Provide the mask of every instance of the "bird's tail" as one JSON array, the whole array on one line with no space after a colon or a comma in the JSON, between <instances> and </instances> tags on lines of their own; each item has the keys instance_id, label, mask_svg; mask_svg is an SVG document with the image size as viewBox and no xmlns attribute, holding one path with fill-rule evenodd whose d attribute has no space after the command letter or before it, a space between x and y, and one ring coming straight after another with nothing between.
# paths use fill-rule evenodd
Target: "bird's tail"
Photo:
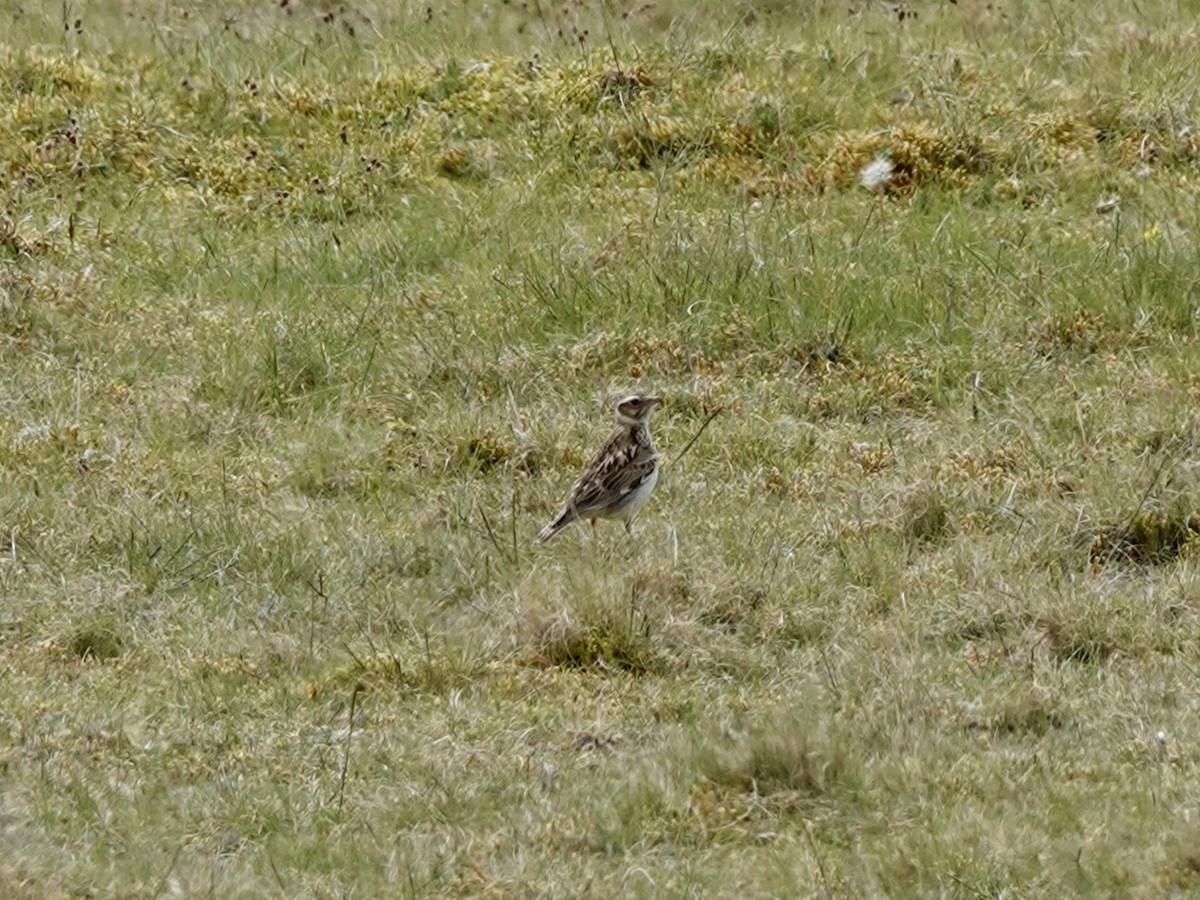
<instances>
[{"instance_id":1,"label":"bird's tail","mask_svg":"<svg viewBox=\"0 0 1200 900\"><path fill-rule=\"evenodd\" d=\"M574 508L568 507L560 512L556 517L541 530L536 539L537 543L545 543L565 527L577 518Z\"/></svg>"}]
</instances>

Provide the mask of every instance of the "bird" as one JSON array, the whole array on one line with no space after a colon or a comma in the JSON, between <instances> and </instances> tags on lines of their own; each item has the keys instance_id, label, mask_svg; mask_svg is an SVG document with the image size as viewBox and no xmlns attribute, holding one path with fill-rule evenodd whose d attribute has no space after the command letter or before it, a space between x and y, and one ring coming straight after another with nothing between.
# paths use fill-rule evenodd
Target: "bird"
<instances>
[{"instance_id":1,"label":"bird","mask_svg":"<svg viewBox=\"0 0 1200 900\"><path fill-rule=\"evenodd\" d=\"M659 471L658 457L648 427L650 416L663 402L660 396L636 393L619 400L615 408L616 427L602 447L594 454L573 486L561 510L538 534L537 543L544 543L575 520L590 520L594 536L597 518L617 518L624 522L627 533L632 535L632 521L644 505L657 482Z\"/></svg>"}]
</instances>

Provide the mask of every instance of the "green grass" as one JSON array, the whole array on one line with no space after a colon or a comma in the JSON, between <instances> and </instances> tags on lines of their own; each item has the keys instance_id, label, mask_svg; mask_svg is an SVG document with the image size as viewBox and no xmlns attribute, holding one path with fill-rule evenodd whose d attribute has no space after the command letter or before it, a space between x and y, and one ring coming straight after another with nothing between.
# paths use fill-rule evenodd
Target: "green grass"
<instances>
[{"instance_id":1,"label":"green grass","mask_svg":"<svg viewBox=\"0 0 1200 900\"><path fill-rule=\"evenodd\" d=\"M0 30L0 712L0 894L20 896L1187 896L1199 889L1200 671L1200 337L1200 83L1195 3L993 4L674 3L249 4L22 3ZM569 530L545 548L531 542L607 428L611 397L638 385L666 396L654 432L668 465L631 545L619 527ZM876 191L859 184L863 167L884 155L894 170Z\"/></svg>"}]
</instances>

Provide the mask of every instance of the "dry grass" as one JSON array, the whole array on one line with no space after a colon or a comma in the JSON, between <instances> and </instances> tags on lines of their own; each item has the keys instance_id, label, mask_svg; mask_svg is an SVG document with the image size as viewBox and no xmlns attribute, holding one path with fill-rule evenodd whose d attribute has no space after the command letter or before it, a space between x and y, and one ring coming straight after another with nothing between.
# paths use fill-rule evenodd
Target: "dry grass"
<instances>
[{"instance_id":1,"label":"dry grass","mask_svg":"<svg viewBox=\"0 0 1200 900\"><path fill-rule=\"evenodd\" d=\"M0 835L0 894L23 896L581 896L1184 895L1195 891L1200 587L1197 572L1197 336L1198 34L1163 4L1128 22L1120 6L739 4L701 14L686 4L249 4L23 3L0 40L0 367ZM544 549L531 541L607 425L609 395L640 383L668 398L655 430L668 464L632 546L619 529L572 529Z\"/></svg>"}]
</instances>

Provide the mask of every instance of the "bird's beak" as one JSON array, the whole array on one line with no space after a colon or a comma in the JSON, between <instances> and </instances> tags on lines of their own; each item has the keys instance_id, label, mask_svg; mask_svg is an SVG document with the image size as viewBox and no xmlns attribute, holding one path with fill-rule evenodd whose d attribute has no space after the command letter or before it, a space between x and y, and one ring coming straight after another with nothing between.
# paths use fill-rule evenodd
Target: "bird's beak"
<instances>
[{"instance_id":1,"label":"bird's beak","mask_svg":"<svg viewBox=\"0 0 1200 900\"><path fill-rule=\"evenodd\" d=\"M650 396L646 398L646 402L651 404L654 406L661 406L663 403L663 398L660 396Z\"/></svg>"}]
</instances>

